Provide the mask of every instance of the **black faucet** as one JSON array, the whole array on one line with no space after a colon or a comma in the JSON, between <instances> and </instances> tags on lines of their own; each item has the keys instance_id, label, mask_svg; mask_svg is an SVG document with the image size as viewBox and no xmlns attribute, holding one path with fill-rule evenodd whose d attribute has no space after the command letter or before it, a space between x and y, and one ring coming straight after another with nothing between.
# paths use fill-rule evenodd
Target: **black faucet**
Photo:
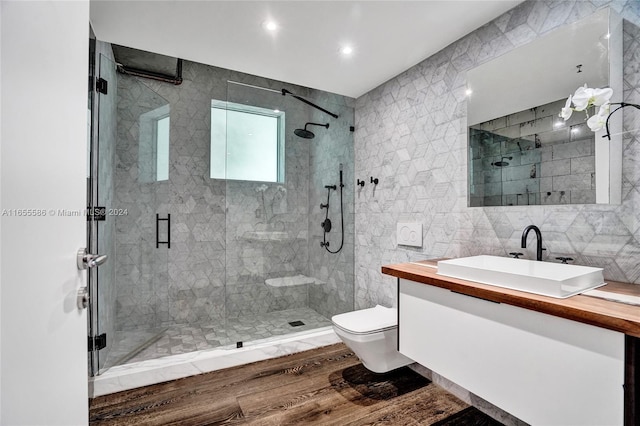
<instances>
[{"instance_id":1,"label":"black faucet","mask_svg":"<svg viewBox=\"0 0 640 426\"><path fill-rule=\"evenodd\" d=\"M536 253L537 261L542 261L542 239L541 232L537 226L533 225L529 225L524 229L521 240L521 248L526 248L527 234L528 236L529 231L534 230L537 240L537 248Z\"/></svg>"}]
</instances>

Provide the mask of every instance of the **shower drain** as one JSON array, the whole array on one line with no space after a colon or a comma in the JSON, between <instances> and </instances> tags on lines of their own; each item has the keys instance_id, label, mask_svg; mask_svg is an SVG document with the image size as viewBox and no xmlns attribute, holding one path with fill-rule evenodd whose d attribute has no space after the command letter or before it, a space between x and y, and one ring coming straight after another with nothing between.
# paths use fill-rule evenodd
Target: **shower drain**
<instances>
[{"instance_id":1,"label":"shower drain","mask_svg":"<svg viewBox=\"0 0 640 426\"><path fill-rule=\"evenodd\" d=\"M293 327L297 327L305 325L303 321L298 320L296 321L289 322L289 325Z\"/></svg>"}]
</instances>

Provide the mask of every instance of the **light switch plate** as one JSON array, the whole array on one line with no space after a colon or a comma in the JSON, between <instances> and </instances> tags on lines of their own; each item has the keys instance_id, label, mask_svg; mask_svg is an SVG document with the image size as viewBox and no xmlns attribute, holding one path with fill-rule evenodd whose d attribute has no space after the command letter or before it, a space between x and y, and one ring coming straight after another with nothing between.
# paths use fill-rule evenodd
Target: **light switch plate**
<instances>
[{"instance_id":1,"label":"light switch plate","mask_svg":"<svg viewBox=\"0 0 640 426\"><path fill-rule=\"evenodd\" d=\"M417 247L422 247L422 223L397 223L397 245L403 245Z\"/></svg>"}]
</instances>

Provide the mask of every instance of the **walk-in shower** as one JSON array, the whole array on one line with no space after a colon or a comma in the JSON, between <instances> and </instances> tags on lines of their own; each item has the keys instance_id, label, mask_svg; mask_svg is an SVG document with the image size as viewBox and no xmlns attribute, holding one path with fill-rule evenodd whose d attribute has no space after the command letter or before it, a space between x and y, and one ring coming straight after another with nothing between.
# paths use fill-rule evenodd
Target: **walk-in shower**
<instances>
[{"instance_id":1,"label":"walk-in shower","mask_svg":"<svg viewBox=\"0 0 640 426\"><path fill-rule=\"evenodd\" d=\"M295 86L296 95L274 88L282 83L183 60L181 86L115 72L116 66L109 44L99 43L100 75L109 81L109 93L100 94L96 126L100 131L91 155L97 156L99 167L91 173L101 195L97 204L128 213L109 217L97 224L102 253L109 253L109 261L101 267L92 296L92 336L106 335L106 346L92 354L92 374L99 374L116 365L211 348L235 349L262 340L330 326L330 316L354 309L353 221L354 181L353 127L354 113L351 99L302 87ZM318 224L328 218L318 206L323 200L328 182L340 182L342 240L340 253L332 254L319 245L327 236ZM325 127L310 144L294 131L302 123L318 125ZM336 112L317 107L316 102Z\"/></svg>"}]
</instances>

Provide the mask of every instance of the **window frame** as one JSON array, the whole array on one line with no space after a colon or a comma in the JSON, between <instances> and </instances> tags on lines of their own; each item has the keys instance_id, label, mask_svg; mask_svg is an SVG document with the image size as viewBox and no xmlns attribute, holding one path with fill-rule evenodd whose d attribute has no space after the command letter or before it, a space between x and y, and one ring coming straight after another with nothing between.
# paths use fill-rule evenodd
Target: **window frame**
<instances>
[{"instance_id":1,"label":"window frame","mask_svg":"<svg viewBox=\"0 0 640 426\"><path fill-rule=\"evenodd\" d=\"M170 160L171 134L170 104L166 104L159 107L141 114L138 120L138 182L143 183L163 182L170 180L170 174L171 164ZM159 181L158 176L157 164L158 158L158 121L168 117L169 119L167 160L168 164L167 179ZM144 161L150 161L151 167L146 166Z\"/></svg>"},{"instance_id":2,"label":"window frame","mask_svg":"<svg viewBox=\"0 0 640 426\"><path fill-rule=\"evenodd\" d=\"M170 167L170 132L171 128L170 121L170 113L168 112L164 114L153 118L153 139L155 150L154 149L155 159L155 177L157 182L169 181ZM167 150L167 166L166 170L167 174L166 179L159 179L159 159L161 158L159 154L159 147L158 143L159 139L159 133L158 129L160 122L164 120L164 119L168 119Z\"/></svg>"},{"instance_id":3,"label":"window frame","mask_svg":"<svg viewBox=\"0 0 640 426\"><path fill-rule=\"evenodd\" d=\"M212 99L211 104L211 110L215 109L227 111L231 111L254 115L258 115L275 118L277 121L277 133L276 138L277 142L276 155L276 181L266 180L237 179L227 177L227 167L226 160L228 152L229 141L226 137L227 134L225 121L225 151L224 149L225 158L224 177L211 177L211 152L209 161L210 167L209 177L212 179L219 179L239 181L275 183L285 183L285 111L254 106ZM210 134L210 138L214 128L211 125ZM210 150L212 146L212 142L210 139Z\"/></svg>"}]
</instances>

